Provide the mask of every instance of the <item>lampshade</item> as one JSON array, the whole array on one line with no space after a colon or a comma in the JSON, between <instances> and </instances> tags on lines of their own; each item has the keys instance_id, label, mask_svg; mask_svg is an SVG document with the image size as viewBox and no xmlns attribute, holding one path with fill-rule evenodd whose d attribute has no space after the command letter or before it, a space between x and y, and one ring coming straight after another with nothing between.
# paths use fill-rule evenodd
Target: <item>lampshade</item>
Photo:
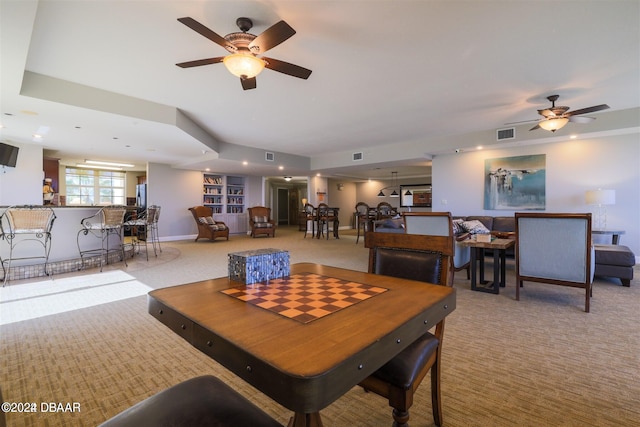
<instances>
[{"instance_id":1,"label":"lampshade","mask_svg":"<svg viewBox=\"0 0 640 427\"><path fill-rule=\"evenodd\" d=\"M538 125L542 128L549 131L554 132L559 129L565 126L569 121L569 119L560 117L561 118L551 118L541 121Z\"/></svg>"},{"instance_id":2,"label":"lampshade","mask_svg":"<svg viewBox=\"0 0 640 427\"><path fill-rule=\"evenodd\" d=\"M385 197L385 195L381 189L379 193L378 193L377 197Z\"/></svg>"},{"instance_id":3,"label":"lampshade","mask_svg":"<svg viewBox=\"0 0 640 427\"><path fill-rule=\"evenodd\" d=\"M242 78L252 78L258 75L265 67L265 62L252 54L247 52L234 53L223 58L223 63L230 72L236 76Z\"/></svg>"},{"instance_id":4,"label":"lampshade","mask_svg":"<svg viewBox=\"0 0 640 427\"><path fill-rule=\"evenodd\" d=\"M394 189L390 195L390 197L399 197L399 193Z\"/></svg>"},{"instance_id":5,"label":"lampshade","mask_svg":"<svg viewBox=\"0 0 640 427\"><path fill-rule=\"evenodd\" d=\"M615 190L608 190L598 189L596 190L590 190L586 192L585 197L586 204L591 205L596 205L600 206L605 205L615 205L616 201Z\"/></svg>"}]
</instances>

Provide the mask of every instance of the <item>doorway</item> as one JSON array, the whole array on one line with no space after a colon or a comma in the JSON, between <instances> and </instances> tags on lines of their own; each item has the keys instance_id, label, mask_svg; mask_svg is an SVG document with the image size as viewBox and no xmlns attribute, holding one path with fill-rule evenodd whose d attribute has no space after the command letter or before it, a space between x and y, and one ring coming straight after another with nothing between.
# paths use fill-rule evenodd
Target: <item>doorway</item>
<instances>
[{"instance_id":1,"label":"doorway","mask_svg":"<svg viewBox=\"0 0 640 427\"><path fill-rule=\"evenodd\" d=\"M277 223L279 225L289 225L289 189L283 188L277 188L277 216L278 214Z\"/></svg>"}]
</instances>

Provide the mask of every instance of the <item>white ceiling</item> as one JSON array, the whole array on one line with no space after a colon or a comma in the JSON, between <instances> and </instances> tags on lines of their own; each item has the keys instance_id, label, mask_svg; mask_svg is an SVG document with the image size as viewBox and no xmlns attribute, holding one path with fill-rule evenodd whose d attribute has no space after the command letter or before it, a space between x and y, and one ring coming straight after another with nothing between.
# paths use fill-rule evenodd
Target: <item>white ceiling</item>
<instances>
[{"instance_id":1,"label":"white ceiling","mask_svg":"<svg viewBox=\"0 0 640 427\"><path fill-rule=\"evenodd\" d=\"M448 137L503 128L505 123L537 119L536 109L547 107L546 95L560 94L559 104L576 109L606 103L615 111L640 107L640 2L636 1L334 1L185 1L28 1L1 0L1 141L43 145L48 152L69 162L76 159L124 160L144 165L147 161L170 164L175 167L261 175L307 175L318 172L357 177L390 177L390 170L398 170L400 177L428 172L429 154L456 149L446 143ZM265 69L257 78L257 89L243 92L239 80L218 64L182 70L175 63L224 55L226 51L176 20L186 16L192 17L222 36L238 30L234 20L244 15L255 23L251 32L256 35L283 19L298 32L266 55L314 70L307 81ZM431 140L446 141L414 160L394 156L392 149L385 164L311 170L310 160L335 152L348 153L400 143L419 144ZM284 162L264 162L263 151L275 152ZM570 123L566 128L588 132L590 125ZM550 136L545 130L535 130L541 138ZM42 141L32 139L35 133L43 133Z\"/></svg>"}]
</instances>

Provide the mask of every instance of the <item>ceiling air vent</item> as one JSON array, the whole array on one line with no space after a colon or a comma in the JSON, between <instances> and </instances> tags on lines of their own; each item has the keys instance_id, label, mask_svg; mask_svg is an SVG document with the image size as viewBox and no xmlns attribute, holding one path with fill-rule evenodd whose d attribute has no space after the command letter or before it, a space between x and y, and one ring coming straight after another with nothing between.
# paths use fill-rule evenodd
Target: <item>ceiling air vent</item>
<instances>
[{"instance_id":1,"label":"ceiling air vent","mask_svg":"<svg viewBox=\"0 0 640 427\"><path fill-rule=\"evenodd\" d=\"M275 156L273 152L266 152L265 155L265 160L268 161L273 161L275 160Z\"/></svg>"},{"instance_id":2,"label":"ceiling air vent","mask_svg":"<svg viewBox=\"0 0 640 427\"><path fill-rule=\"evenodd\" d=\"M508 128L504 129L501 129L497 130L497 141L499 141L511 139L515 139L515 128Z\"/></svg>"},{"instance_id":3,"label":"ceiling air vent","mask_svg":"<svg viewBox=\"0 0 640 427\"><path fill-rule=\"evenodd\" d=\"M363 160L363 153L361 152L357 152L352 154L352 160L355 161L359 161Z\"/></svg>"}]
</instances>

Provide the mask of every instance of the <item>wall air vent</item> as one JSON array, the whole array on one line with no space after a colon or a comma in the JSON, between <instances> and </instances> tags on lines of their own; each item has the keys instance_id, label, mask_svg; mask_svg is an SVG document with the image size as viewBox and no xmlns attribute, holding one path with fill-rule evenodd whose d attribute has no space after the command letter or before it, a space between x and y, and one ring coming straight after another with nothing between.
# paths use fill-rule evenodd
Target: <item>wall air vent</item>
<instances>
[{"instance_id":1,"label":"wall air vent","mask_svg":"<svg viewBox=\"0 0 640 427\"><path fill-rule=\"evenodd\" d=\"M361 152L357 152L352 154L352 160L355 161L359 161L363 160L363 153Z\"/></svg>"},{"instance_id":2,"label":"wall air vent","mask_svg":"<svg viewBox=\"0 0 640 427\"><path fill-rule=\"evenodd\" d=\"M268 161L273 161L275 160L275 156L273 152L266 152L265 155L265 160Z\"/></svg>"},{"instance_id":3,"label":"wall air vent","mask_svg":"<svg viewBox=\"0 0 640 427\"><path fill-rule=\"evenodd\" d=\"M508 128L504 129L498 129L497 132L497 141L499 141L511 139L515 139L515 128Z\"/></svg>"}]
</instances>

